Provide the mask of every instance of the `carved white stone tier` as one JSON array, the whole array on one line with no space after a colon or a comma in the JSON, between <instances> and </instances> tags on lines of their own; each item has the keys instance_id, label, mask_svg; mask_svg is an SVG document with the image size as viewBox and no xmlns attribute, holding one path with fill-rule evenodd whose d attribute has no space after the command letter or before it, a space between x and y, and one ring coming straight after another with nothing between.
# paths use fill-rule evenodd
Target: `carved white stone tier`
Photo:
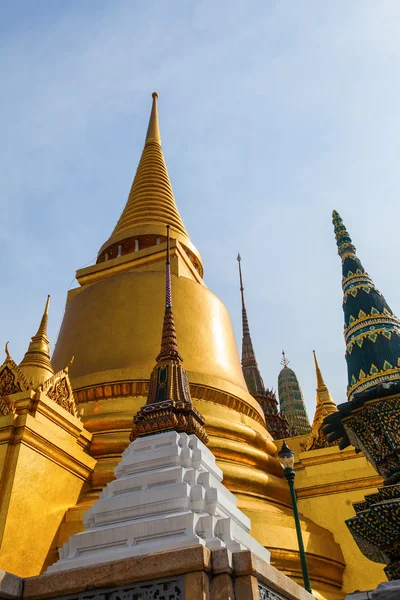
<instances>
[{"instance_id":1,"label":"carved white stone tier","mask_svg":"<svg viewBox=\"0 0 400 600\"><path fill-rule=\"evenodd\" d=\"M250 520L236 507L237 499L222 483L222 470L216 465L214 454L194 435L169 431L136 439L128 446L115 470L116 479L108 484L101 493L100 498L87 512L84 519L86 530L71 537L59 551L59 560L48 568L47 572L53 572L167 550L182 548L202 544L211 550L226 547L232 552L248 549L265 561L270 563L270 553L249 534Z\"/></svg>"}]
</instances>

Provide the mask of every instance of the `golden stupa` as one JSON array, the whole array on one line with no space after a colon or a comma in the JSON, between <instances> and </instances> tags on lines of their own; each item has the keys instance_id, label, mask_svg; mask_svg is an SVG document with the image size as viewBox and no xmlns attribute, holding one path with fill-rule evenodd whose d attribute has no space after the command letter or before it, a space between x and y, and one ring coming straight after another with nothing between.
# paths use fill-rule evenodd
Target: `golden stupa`
<instances>
[{"instance_id":1,"label":"golden stupa","mask_svg":"<svg viewBox=\"0 0 400 600\"><path fill-rule=\"evenodd\" d=\"M0 561L8 560L7 569L21 576L36 575L54 561L56 549L71 535L83 529L83 515L105 484L113 478L113 471L128 444L134 415L146 401L149 379L159 347L165 273L166 225L170 225L174 313L177 332L195 406L204 417L210 447L224 473L224 483L238 498L238 505L251 519L253 536L272 552L271 563L298 582L302 581L297 541L288 489L277 456L277 446L266 429L264 413L246 387L230 317L223 303L204 285L201 255L191 241L177 207L162 151L158 119L157 94L153 93L152 109L144 148L126 205L111 236L100 248L96 264L77 271L79 287L68 292L65 314L51 362L47 360L45 327L47 320L47 307L38 333L19 367L8 358L0 369L0 381L6 367L16 382L24 380L24 392L12 392L18 396L0 418L0 434L12 421L10 411L20 419L26 414L26 422L18 427L35 427L31 415L46 415L51 444L72 456L71 461L56 458L63 469L56 473L39 463L42 493L32 495L32 511L36 510L36 525L31 525L30 534L40 536L39 549L27 559L23 554L12 553L6 544L0 551ZM334 599L343 598L343 575L346 565L341 548L327 519L309 502L302 511L301 493L299 497L303 532L312 584L318 598ZM64 386L72 386L78 417L72 412L67 418L53 407L50 413L46 384L55 374L64 373ZM22 517L22 503L17 506L10 502L0 513L0 535L17 537L22 548L26 533L17 529ZM32 458L20 456L20 469L22 474L32 469ZM303 451L304 439L296 438L298 456L312 454ZM55 483L63 493L53 497L50 492ZM0 469L7 465L7 454L0 454ZM12 483L18 489L19 475L15 472ZM60 423L69 436L54 429ZM69 369L64 369L73 355L75 359ZM321 452L339 452L336 446ZM55 451L46 449L54 462ZM22 393L31 400L22 402Z\"/></svg>"},{"instance_id":2,"label":"golden stupa","mask_svg":"<svg viewBox=\"0 0 400 600\"><path fill-rule=\"evenodd\" d=\"M287 486L276 453L276 446L266 430L262 409L249 393L244 379L230 317L224 305L204 284L201 257L191 241L178 211L162 151L158 119L157 96L154 92L152 110L144 148L125 208L111 236L100 249L96 265L79 271L76 276L81 287L69 293L66 310L52 360L55 369L61 368L73 353L76 359L70 370L71 381L81 410L83 424L93 435L91 454L97 461L92 478L92 494L102 488L113 476L113 471L128 442L133 416L145 402L149 377L158 350L164 281L165 225L171 225L171 258L176 326L195 405L205 418L210 447L224 472L224 482L239 499L239 505L253 520L252 534L273 551L273 562L288 573L301 576L297 562L296 539ZM337 583L343 570L341 552L330 533L310 523L304 527L310 530L311 555L310 568L312 575ZM63 536L70 534L66 525Z\"/></svg>"}]
</instances>

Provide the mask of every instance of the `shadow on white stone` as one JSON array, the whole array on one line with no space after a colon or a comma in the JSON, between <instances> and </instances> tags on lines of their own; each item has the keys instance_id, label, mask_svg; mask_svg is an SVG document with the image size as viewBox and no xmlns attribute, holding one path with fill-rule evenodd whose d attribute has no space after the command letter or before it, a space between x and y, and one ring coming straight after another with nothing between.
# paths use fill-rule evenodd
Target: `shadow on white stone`
<instances>
[{"instance_id":1,"label":"shadow on white stone","mask_svg":"<svg viewBox=\"0 0 400 600\"><path fill-rule=\"evenodd\" d=\"M400 600L400 580L395 580L393 581L389 581L379 584L377 588L373 591L371 596L372 600Z\"/></svg>"},{"instance_id":2,"label":"shadow on white stone","mask_svg":"<svg viewBox=\"0 0 400 600\"><path fill-rule=\"evenodd\" d=\"M249 535L250 521L236 506L238 500L222 483L222 470L216 465L214 454L194 435L169 431L135 439L123 453L121 461L115 470L116 480L110 482L102 492L99 500L86 512L84 520L86 530L70 538L59 551L60 559L47 569L48 573L141 555L187 547L202 544L211 550L225 547L234 552L247 549L265 561L270 563L270 552Z\"/></svg>"}]
</instances>

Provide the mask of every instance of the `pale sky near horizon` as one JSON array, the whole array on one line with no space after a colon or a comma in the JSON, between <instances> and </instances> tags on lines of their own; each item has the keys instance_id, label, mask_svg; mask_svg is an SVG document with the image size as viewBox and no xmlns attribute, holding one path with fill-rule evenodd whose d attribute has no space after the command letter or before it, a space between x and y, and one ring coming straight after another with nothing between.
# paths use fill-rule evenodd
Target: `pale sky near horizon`
<instances>
[{"instance_id":1,"label":"pale sky near horizon","mask_svg":"<svg viewBox=\"0 0 400 600\"><path fill-rule=\"evenodd\" d=\"M337 403L345 402L347 379L344 351L340 261L336 249L331 218L332 208L340 212L364 265L396 314L400 315L400 282L394 260L399 251L399 115L400 3L395 0L343 0L219 1L159 0L63 2L18 0L0 5L0 117L3 142L0 149L0 247L2 258L2 293L0 299L0 345L9 340L13 359L20 361L40 320L47 293L53 295L48 332L54 349L68 288L73 287L75 270L94 261L99 248L108 237L123 209L143 146L153 91L158 91L163 148L178 207L192 240L202 254L207 286L227 305L241 349L241 312L236 255L241 252L248 315L257 358L266 386L276 388L283 347L301 383L311 420L315 409L315 376L312 352L315 348L325 380Z\"/></svg>"}]
</instances>

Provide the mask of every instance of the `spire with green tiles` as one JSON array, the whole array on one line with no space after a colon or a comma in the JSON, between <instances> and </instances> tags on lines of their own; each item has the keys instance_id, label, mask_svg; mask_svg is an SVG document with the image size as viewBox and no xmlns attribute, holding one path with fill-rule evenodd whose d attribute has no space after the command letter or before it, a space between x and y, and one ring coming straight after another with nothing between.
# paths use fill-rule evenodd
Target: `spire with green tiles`
<instances>
[{"instance_id":1,"label":"spire with green tiles","mask_svg":"<svg viewBox=\"0 0 400 600\"><path fill-rule=\"evenodd\" d=\"M372 394L377 385L385 383L400 382L400 322L391 309L382 295L376 287L356 255L356 250L339 214L333 210L333 222L338 249L338 253L342 261L342 278L344 321L344 334L346 346L346 358L348 370L348 397L351 401L356 393L368 391Z\"/></svg>"},{"instance_id":2,"label":"spire with green tiles","mask_svg":"<svg viewBox=\"0 0 400 600\"><path fill-rule=\"evenodd\" d=\"M308 417L301 388L295 372L288 367L289 361L286 356L283 350L281 363L283 367L278 376L278 390L280 406L281 411L285 416L292 430L292 435L305 435L311 433L311 426Z\"/></svg>"}]
</instances>

